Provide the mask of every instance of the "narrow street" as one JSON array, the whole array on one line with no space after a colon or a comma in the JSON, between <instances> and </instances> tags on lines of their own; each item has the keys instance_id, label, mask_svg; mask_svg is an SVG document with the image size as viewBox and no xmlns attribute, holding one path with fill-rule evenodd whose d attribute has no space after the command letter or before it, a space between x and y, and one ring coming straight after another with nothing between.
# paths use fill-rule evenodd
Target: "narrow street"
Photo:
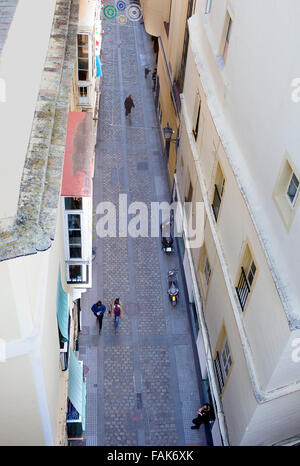
<instances>
[{"instance_id":1,"label":"narrow street","mask_svg":"<svg viewBox=\"0 0 300 466\"><path fill-rule=\"evenodd\" d=\"M95 164L93 245L96 255L93 265L93 288L82 295L81 305L82 315L82 325L79 344L79 353L87 379L87 399L85 445L127 446L142 445L203 445L207 443L204 425L198 430L190 430L191 421L200 405L199 385L195 366L191 331L181 277L179 283L181 293L178 305L174 309L170 304L167 293L167 270L174 266L180 271L178 251L169 258L162 252L160 238L99 238L96 233L96 224L99 217L96 213L96 208L100 201L112 201L118 208L119 194L128 194L128 204L134 201L144 202L148 205L154 201L170 201L166 162L162 152L157 118L155 112L151 74L145 80L144 69L147 65L153 71L155 64L151 40L140 22L130 21L121 25L117 20L103 18L102 68L103 74ZM97 322L90 308L99 298L109 308L110 301L119 296L124 306L124 316L121 320L119 332L115 335L113 318L106 311L101 336L98 332ZM132 95L135 106L130 117L125 117L124 100L128 93Z\"/></svg>"}]
</instances>

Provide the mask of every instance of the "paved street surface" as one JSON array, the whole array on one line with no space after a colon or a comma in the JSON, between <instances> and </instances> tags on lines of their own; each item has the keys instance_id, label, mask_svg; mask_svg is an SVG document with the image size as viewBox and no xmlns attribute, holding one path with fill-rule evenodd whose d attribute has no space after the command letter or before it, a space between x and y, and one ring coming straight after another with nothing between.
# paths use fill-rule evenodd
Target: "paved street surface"
<instances>
[{"instance_id":1,"label":"paved street surface","mask_svg":"<svg viewBox=\"0 0 300 466\"><path fill-rule=\"evenodd\" d=\"M192 338L183 290L177 307L172 308L167 295L167 271L170 266L176 266L179 270L178 253L168 257L162 252L160 238L98 238L95 227L100 215L95 214L99 201L112 201L117 207L120 192L128 194L128 202L142 201L150 205L154 201L171 200L167 178L166 161L162 153L157 117L155 112L151 74L145 80L144 69L146 65L153 70L155 66L151 38L144 32L144 26L138 22L129 21L123 25L116 19L103 19L104 32L102 57L103 75L97 142L94 187L94 245L96 257L93 263L93 288L82 295L82 326L79 349L87 380L86 445L126 446L151 445L171 446L180 445L206 445L205 426L196 431L190 429L191 421L200 405L199 390L192 347ZM106 312L103 322L102 335L98 334L97 322L90 308L100 298L106 306L118 296L124 304L124 316L120 323L119 333L115 335L113 319ZM135 105L130 116L125 118L124 99L131 92ZM181 291L183 286L180 278L179 282Z\"/></svg>"}]
</instances>

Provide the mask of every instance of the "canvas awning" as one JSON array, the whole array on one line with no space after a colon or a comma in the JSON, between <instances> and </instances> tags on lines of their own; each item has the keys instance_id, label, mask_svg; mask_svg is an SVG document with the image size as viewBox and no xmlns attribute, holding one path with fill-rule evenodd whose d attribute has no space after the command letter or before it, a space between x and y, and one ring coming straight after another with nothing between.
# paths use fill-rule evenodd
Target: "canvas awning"
<instances>
[{"instance_id":1,"label":"canvas awning","mask_svg":"<svg viewBox=\"0 0 300 466\"><path fill-rule=\"evenodd\" d=\"M61 334L63 338L62 337L63 342L68 341L69 337L69 331L68 333L69 325L69 319L68 298L68 294L63 290L61 282L61 277L59 272L57 291L57 317L59 329Z\"/></svg>"},{"instance_id":2,"label":"canvas awning","mask_svg":"<svg viewBox=\"0 0 300 466\"><path fill-rule=\"evenodd\" d=\"M61 196L84 197L92 197L93 157L93 114L90 112L69 112L67 130L63 172Z\"/></svg>"},{"instance_id":3,"label":"canvas awning","mask_svg":"<svg viewBox=\"0 0 300 466\"><path fill-rule=\"evenodd\" d=\"M84 381L83 374L83 362L78 360L73 351L70 349L69 374L68 396L70 401L74 407L81 417L82 429L85 430L85 421L86 399L86 385Z\"/></svg>"}]
</instances>

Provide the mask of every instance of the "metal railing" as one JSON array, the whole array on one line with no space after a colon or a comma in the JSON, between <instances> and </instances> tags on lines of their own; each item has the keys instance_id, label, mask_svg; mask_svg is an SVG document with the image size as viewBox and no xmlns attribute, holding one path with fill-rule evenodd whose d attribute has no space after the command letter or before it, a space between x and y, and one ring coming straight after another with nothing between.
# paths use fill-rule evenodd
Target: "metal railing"
<instances>
[{"instance_id":1,"label":"metal railing","mask_svg":"<svg viewBox=\"0 0 300 466\"><path fill-rule=\"evenodd\" d=\"M244 310L247 299L250 292L250 287L248 283L246 275L243 267L241 267L241 275L237 286L236 289L237 294L242 310Z\"/></svg>"},{"instance_id":2,"label":"metal railing","mask_svg":"<svg viewBox=\"0 0 300 466\"><path fill-rule=\"evenodd\" d=\"M218 217L221 201L221 197L218 190L217 185L215 185L215 189L213 201L212 206L212 208L214 215L216 222Z\"/></svg>"},{"instance_id":3,"label":"metal railing","mask_svg":"<svg viewBox=\"0 0 300 466\"><path fill-rule=\"evenodd\" d=\"M219 354L217 351L216 358L214 361L215 369L220 393L221 393L224 386L224 379L221 367L220 356L219 358Z\"/></svg>"}]
</instances>

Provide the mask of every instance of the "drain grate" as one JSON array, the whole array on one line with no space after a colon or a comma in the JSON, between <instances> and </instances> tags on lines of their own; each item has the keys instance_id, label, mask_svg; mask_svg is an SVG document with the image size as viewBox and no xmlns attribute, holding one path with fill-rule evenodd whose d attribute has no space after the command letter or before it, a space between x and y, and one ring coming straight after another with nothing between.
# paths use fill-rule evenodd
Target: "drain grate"
<instances>
[{"instance_id":1,"label":"drain grate","mask_svg":"<svg viewBox=\"0 0 300 466\"><path fill-rule=\"evenodd\" d=\"M142 401L142 395L141 393L137 393L137 409L142 409L143 404Z\"/></svg>"}]
</instances>

